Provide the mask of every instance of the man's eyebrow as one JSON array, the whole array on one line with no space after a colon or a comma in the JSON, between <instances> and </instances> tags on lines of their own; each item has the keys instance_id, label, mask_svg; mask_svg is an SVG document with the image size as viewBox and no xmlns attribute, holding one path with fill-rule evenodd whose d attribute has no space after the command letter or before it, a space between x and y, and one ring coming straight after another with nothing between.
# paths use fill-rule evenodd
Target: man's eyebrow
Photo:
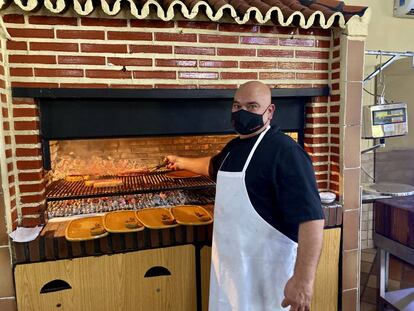
<instances>
[{"instance_id":1,"label":"man's eyebrow","mask_svg":"<svg viewBox=\"0 0 414 311\"><path fill-rule=\"evenodd\" d=\"M239 101L235 100L234 99L233 103L239 103Z\"/></svg>"},{"instance_id":2,"label":"man's eyebrow","mask_svg":"<svg viewBox=\"0 0 414 311\"><path fill-rule=\"evenodd\" d=\"M248 104L259 104L257 102L253 101L251 102L246 103Z\"/></svg>"}]
</instances>

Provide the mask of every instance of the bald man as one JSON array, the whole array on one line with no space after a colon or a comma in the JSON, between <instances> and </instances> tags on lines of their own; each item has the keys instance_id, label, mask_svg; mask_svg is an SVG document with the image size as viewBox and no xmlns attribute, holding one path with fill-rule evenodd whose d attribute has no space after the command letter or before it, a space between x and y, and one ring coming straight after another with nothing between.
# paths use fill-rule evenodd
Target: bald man
<instances>
[{"instance_id":1,"label":"bald man","mask_svg":"<svg viewBox=\"0 0 414 311\"><path fill-rule=\"evenodd\" d=\"M275 127L269 126L276 108L271 101L271 90L264 83L252 81L242 85L235 93L231 116L232 124L239 136L228 143L218 155L212 157L196 158L186 158L172 155L167 157L171 169L185 169L208 176L216 180L216 197L215 202L209 306L209 311L276 311L280 310L309 311L313 292L314 279L322 245L324 218L310 156L293 140Z\"/></svg>"}]
</instances>

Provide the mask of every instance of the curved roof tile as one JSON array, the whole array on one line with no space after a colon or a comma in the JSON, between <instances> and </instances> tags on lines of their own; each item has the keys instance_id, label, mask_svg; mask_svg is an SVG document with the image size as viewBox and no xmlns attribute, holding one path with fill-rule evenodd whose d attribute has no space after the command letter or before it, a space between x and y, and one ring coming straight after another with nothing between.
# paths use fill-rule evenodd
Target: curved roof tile
<instances>
[{"instance_id":1,"label":"curved roof tile","mask_svg":"<svg viewBox=\"0 0 414 311\"><path fill-rule=\"evenodd\" d=\"M144 19L155 14L164 21L172 20L177 13L188 19L193 19L200 14L206 15L211 21L218 21L225 16L229 15L239 24L250 22L261 24L271 22L277 25L288 26L293 24L305 28L313 26L328 28L334 26L344 28L348 20L355 15L362 16L366 13L367 7L345 5L343 1L333 0L95 0L12 0L21 10L28 12L34 11L43 6L52 13L61 14L73 5L73 9L81 16L89 15L95 10L100 9L106 14L112 16L117 15L124 7L128 7L132 15L138 19ZM9 5L11 0L0 0L0 9L4 10Z\"/></svg>"}]
</instances>

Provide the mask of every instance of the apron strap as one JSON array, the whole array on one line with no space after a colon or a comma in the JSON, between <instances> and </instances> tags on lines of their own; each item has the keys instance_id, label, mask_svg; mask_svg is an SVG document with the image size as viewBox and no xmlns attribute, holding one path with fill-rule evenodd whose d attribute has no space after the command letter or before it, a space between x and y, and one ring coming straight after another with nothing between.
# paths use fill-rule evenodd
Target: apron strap
<instances>
[{"instance_id":1,"label":"apron strap","mask_svg":"<svg viewBox=\"0 0 414 311\"><path fill-rule=\"evenodd\" d=\"M245 173L249 164L254 153L257 148L257 147L263 138L264 136L270 128L270 124L260 135L254 145L247 159L243 168L242 172Z\"/></svg>"}]
</instances>

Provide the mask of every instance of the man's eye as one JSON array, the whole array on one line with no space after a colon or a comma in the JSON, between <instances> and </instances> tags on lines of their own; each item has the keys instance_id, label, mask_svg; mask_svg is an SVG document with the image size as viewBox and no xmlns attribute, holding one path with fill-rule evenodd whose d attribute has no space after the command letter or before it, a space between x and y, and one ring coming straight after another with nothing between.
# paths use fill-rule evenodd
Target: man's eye
<instances>
[{"instance_id":1,"label":"man's eye","mask_svg":"<svg viewBox=\"0 0 414 311\"><path fill-rule=\"evenodd\" d=\"M248 105L248 108L249 110L253 110L257 109L258 106L254 104L250 105Z\"/></svg>"},{"instance_id":2,"label":"man's eye","mask_svg":"<svg viewBox=\"0 0 414 311\"><path fill-rule=\"evenodd\" d=\"M242 107L238 104L233 104L233 109L239 109Z\"/></svg>"}]
</instances>

